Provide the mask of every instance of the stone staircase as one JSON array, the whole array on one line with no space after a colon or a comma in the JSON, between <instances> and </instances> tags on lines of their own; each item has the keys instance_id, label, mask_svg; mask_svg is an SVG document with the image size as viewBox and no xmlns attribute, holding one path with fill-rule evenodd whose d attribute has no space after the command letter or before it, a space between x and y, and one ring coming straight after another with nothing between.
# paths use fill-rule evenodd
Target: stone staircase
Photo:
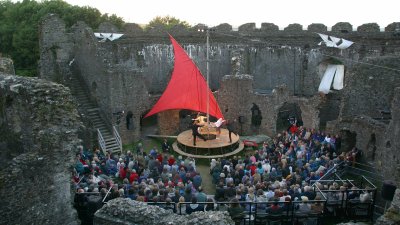
<instances>
[{"instance_id":1,"label":"stone staircase","mask_svg":"<svg viewBox=\"0 0 400 225\"><path fill-rule=\"evenodd\" d=\"M90 100L89 93L85 90L87 90L86 86L83 81L77 78L76 76L72 75L70 81L70 87L72 94L75 98L78 104L78 108L79 112L85 114L85 117L89 119L93 127L97 132L99 144L104 153L111 150L113 152L120 152L122 149L118 143L117 139L114 134L114 132L109 130L107 124L100 115L99 108L97 105ZM102 145L101 140L105 140Z\"/></svg>"}]
</instances>

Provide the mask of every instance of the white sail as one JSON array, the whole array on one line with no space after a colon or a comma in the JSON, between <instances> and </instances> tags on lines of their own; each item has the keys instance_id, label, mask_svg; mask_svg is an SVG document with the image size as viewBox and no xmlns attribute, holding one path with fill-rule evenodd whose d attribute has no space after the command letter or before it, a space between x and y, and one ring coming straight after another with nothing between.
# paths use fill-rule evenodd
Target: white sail
<instances>
[{"instance_id":1,"label":"white sail","mask_svg":"<svg viewBox=\"0 0 400 225\"><path fill-rule=\"evenodd\" d=\"M319 86L318 91L327 95L330 91L332 85L334 89L339 90L343 89L344 85L344 65L333 65L329 64L326 70Z\"/></svg>"},{"instance_id":2,"label":"white sail","mask_svg":"<svg viewBox=\"0 0 400 225\"><path fill-rule=\"evenodd\" d=\"M328 65L327 69L326 70L319 86L318 91L324 93L324 94L328 94L331 86L332 85L332 81L334 77L336 70L336 65Z\"/></svg>"},{"instance_id":3,"label":"white sail","mask_svg":"<svg viewBox=\"0 0 400 225\"><path fill-rule=\"evenodd\" d=\"M344 77L344 65L335 65L336 67L336 72L334 77L333 86L334 89L339 90L343 89Z\"/></svg>"}]
</instances>

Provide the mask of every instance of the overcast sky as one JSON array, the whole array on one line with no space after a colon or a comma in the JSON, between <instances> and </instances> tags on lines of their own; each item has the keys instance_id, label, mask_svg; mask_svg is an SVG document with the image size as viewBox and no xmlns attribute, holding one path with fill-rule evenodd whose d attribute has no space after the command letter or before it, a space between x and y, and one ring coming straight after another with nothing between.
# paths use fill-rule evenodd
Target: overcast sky
<instances>
[{"instance_id":1,"label":"overcast sky","mask_svg":"<svg viewBox=\"0 0 400 225\"><path fill-rule=\"evenodd\" d=\"M311 0L249 0L245 1L231 0L200 0L196 1L184 0L66 0L69 4L83 6L90 6L99 9L102 13L115 14L126 21L141 24L146 24L151 20L157 16L164 16L168 15L187 22L191 25L195 25L199 23L203 23L209 26L214 26L224 23L228 23L235 27L251 22L255 22L257 27L260 27L262 22L272 22L282 28L292 23L300 23L305 30L310 23L322 23L329 27L333 26L338 22L350 22L355 30L360 24L375 22L379 24L382 29L391 23L400 21L400 2L395 0L384 0L376 1L366 0L362 1L352 0L337 0L333 1Z\"/></svg>"}]
</instances>

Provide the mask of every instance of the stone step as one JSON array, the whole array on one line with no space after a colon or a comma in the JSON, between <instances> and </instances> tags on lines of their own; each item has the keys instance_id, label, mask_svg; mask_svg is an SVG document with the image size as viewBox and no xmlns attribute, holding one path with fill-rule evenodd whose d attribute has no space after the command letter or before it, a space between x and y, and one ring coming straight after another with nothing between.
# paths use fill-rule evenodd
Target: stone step
<instances>
[{"instance_id":1,"label":"stone step","mask_svg":"<svg viewBox=\"0 0 400 225\"><path fill-rule=\"evenodd\" d=\"M89 115L88 116L94 124L96 122L100 122L104 124L105 124L103 120L102 121L101 117L97 116Z\"/></svg>"},{"instance_id":2,"label":"stone step","mask_svg":"<svg viewBox=\"0 0 400 225\"><path fill-rule=\"evenodd\" d=\"M99 110L99 109L97 106L96 108L92 108L87 110L89 112L98 112Z\"/></svg>"},{"instance_id":3,"label":"stone step","mask_svg":"<svg viewBox=\"0 0 400 225\"><path fill-rule=\"evenodd\" d=\"M111 133L107 130L101 130L100 128L101 135L102 133L103 138L108 137L106 138L110 137L113 137Z\"/></svg>"},{"instance_id":4,"label":"stone step","mask_svg":"<svg viewBox=\"0 0 400 225\"><path fill-rule=\"evenodd\" d=\"M82 93L75 93L74 97L75 96L77 98L84 99L88 99L89 101L90 98L88 94Z\"/></svg>"},{"instance_id":5,"label":"stone step","mask_svg":"<svg viewBox=\"0 0 400 225\"><path fill-rule=\"evenodd\" d=\"M107 130L107 126L102 122L93 122L93 126L97 129L103 130Z\"/></svg>"},{"instance_id":6,"label":"stone step","mask_svg":"<svg viewBox=\"0 0 400 225\"><path fill-rule=\"evenodd\" d=\"M99 128L96 129L99 129L104 139L105 136L109 137L113 137L111 133L109 132L107 128L103 127Z\"/></svg>"},{"instance_id":7,"label":"stone step","mask_svg":"<svg viewBox=\"0 0 400 225\"><path fill-rule=\"evenodd\" d=\"M110 134L106 135L103 135L103 139L106 140L114 139L114 137Z\"/></svg>"},{"instance_id":8,"label":"stone step","mask_svg":"<svg viewBox=\"0 0 400 225\"><path fill-rule=\"evenodd\" d=\"M118 145L106 145L106 149L118 149L119 150L120 149Z\"/></svg>"},{"instance_id":9,"label":"stone step","mask_svg":"<svg viewBox=\"0 0 400 225\"><path fill-rule=\"evenodd\" d=\"M105 141L106 145L110 146L111 145L117 145L117 143L115 139L113 140L106 141L105 139Z\"/></svg>"},{"instance_id":10,"label":"stone step","mask_svg":"<svg viewBox=\"0 0 400 225\"><path fill-rule=\"evenodd\" d=\"M105 124L102 125L98 128L97 129L101 130L99 131L103 133L104 130L106 134L107 133L111 133L111 132Z\"/></svg>"},{"instance_id":11,"label":"stone step","mask_svg":"<svg viewBox=\"0 0 400 225\"><path fill-rule=\"evenodd\" d=\"M115 146L106 145L106 149L112 150L116 150L120 151L119 146L115 145Z\"/></svg>"},{"instance_id":12,"label":"stone step","mask_svg":"<svg viewBox=\"0 0 400 225\"><path fill-rule=\"evenodd\" d=\"M90 120L93 125L93 127L99 130L105 142L107 150L111 150L113 152L119 152L120 150L118 145L113 135L112 130L109 130L107 124L99 114L99 109L98 105L92 102L90 97L90 93L86 89L85 83L78 78L73 76L70 81L70 86L71 92L74 98L78 105L79 112L84 112L84 115Z\"/></svg>"}]
</instances>

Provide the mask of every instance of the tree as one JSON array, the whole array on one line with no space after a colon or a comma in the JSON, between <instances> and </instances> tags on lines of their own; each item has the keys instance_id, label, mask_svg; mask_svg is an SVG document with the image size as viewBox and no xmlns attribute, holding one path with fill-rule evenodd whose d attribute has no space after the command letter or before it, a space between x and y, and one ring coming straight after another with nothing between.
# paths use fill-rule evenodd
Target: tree
<instances>
[{"instance_id":1,"label":"tree","mask_svg":"<svg viewBox=\"0 0 400 225\"><path fill-rule=\"evenodd\" d=\"M36 76L39 57L39 39L38 41L39 23L43 17L50 13L57 14L65 21L67 28L79 21L83 21L89 26L95 29L103 22L109 21L121 29L125 21L115 15L108 16L107 14L102 15L99 10L89 7L83 7L73 6L61 0L54 0L39 2L31 0L23 0L22 2L0 1L0 53L13 59L15 68L16 74L26 76Z\"/></svg>"},{"instance_id":2,"label":"tree","mask_svg":"<svg viewBox=\"0 0 400 225\"><path fill-rule=\"evenodd\" d=\"M149 22L150 23L146 26L146 30L147 29L158 27L161 27L167 30L169 30L174 27L179 25L185 27L185 28L189 28L191 27L186 21L182 21L174 17L169 16L165 16L163 17L157 16Z\"/></svg>"}]
</instances>

